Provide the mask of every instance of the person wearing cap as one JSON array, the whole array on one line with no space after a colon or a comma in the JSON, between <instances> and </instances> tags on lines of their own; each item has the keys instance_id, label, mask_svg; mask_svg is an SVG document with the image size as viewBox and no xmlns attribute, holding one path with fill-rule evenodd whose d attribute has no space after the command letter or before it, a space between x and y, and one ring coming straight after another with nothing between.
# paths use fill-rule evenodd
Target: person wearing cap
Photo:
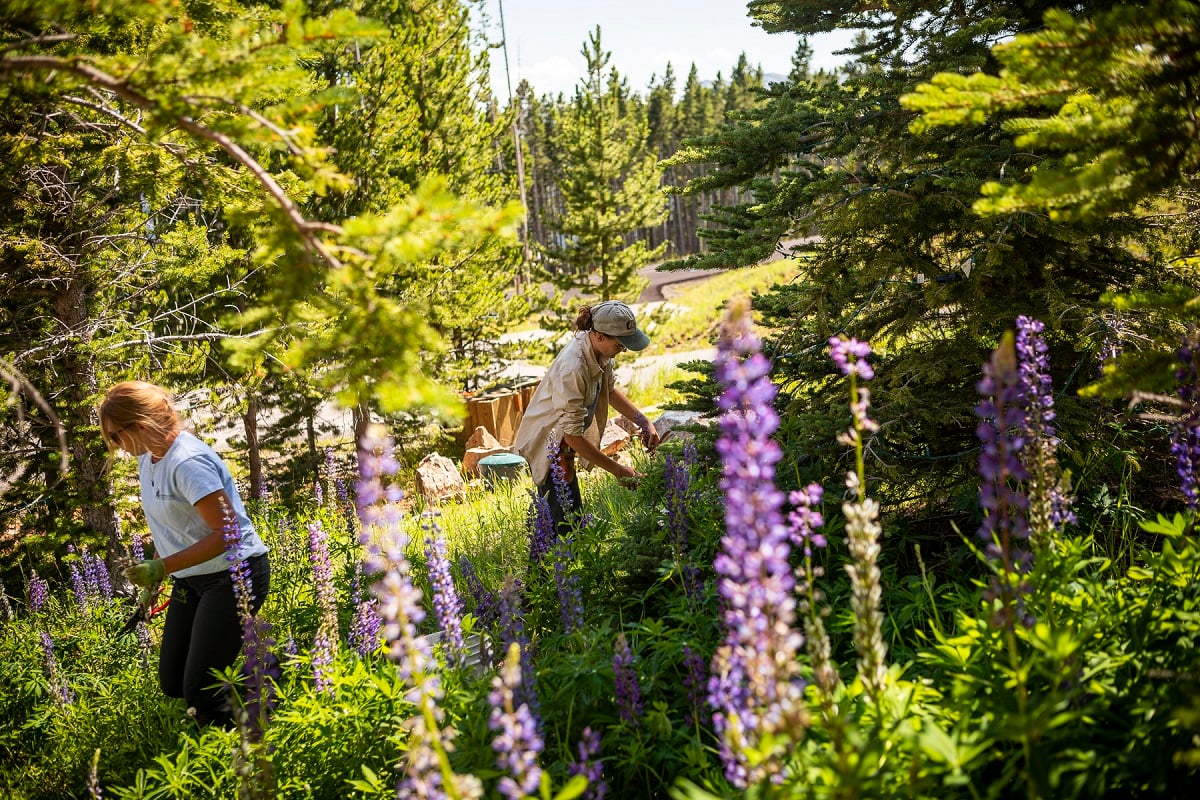
<instances>
[{"instance_id":1,"label":"person wearing cap","mask_svg":"<svg viewBox=\"0 0 1200 800\"><path fill-rule=\"evenodd\" d=\"M614 385L613 358L625 350L642 351L650 340L637 326L635 315L627 304L617 301L607 301L581 309L575 323L576 333L553 362L531 398L516 435L514 449L527 460L539 495L547 500L556 530L565 531L567 520L581 509L582 501L574 464L576 454L615 476L622 485L633 488L643 476L601 452L599 445L610 407L638 425L644 445L651 450L659 445L659 434L641 411ZM558 457L568 489L565 508L554 488L551 457Z\"/></svg>"}]
</instances>

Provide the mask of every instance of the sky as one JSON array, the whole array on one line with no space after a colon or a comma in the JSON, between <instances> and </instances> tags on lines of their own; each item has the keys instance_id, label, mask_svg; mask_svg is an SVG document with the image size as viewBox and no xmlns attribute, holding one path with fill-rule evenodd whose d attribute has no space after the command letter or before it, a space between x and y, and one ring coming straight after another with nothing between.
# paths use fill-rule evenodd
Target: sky
<instances>
[{"instance_id":1,"label":"sky","mask_svg":"<svg viewBox=\"0 0 1200 800\"><path fill-rule=\"evenodd\" d=\"M680 90L694 62L702 81L712 81L719 72L727 78L742 52L746 53L751 65L761 65L766 74L787 75L799 38L793 34L769 34L752 24L744 0L484 0L484 30L490 43L498 44L507 37L508 63L513 91L522 78L528 79L538 95L563 93L569 96L586 72L586 63L580 51L597 24L601 26L601 47L612 54L610 64L626 77L630 88L643 94L653 75L661 78L669 61L673 66ZM839 32L809 39L814 51L813 68L831 67L842 61L831 52L851 43L852 33ZM507 96L503 51L497 47L491 51L493 92L502 99ZM500 34L501 2L505 37Z\"/></svg>"}]
</instances>

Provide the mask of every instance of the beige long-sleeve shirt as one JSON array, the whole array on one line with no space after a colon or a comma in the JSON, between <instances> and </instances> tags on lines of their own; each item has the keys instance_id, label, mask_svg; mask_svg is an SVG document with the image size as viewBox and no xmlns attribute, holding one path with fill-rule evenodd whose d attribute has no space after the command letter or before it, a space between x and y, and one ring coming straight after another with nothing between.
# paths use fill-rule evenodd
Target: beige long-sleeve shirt
<instances>
[{"instance_id":1,"label":"beige long-sleeve shirt","mask_svg":"<svg viewBox=\"0 0 1200 800\"><path fill-rule=\"evenodd\" d=\"M548 450L551 444L561 442L563 436L584 436L598 445L607 420L610 394L614 384L612 360L602 365L586 332L578 332L559 353L532 396L523 416L513 448L529 463L534 483L541 484L548 478L550 465ZM591 424L586 424L589 407L595 409Z\"/></svg>"}]
</instances>

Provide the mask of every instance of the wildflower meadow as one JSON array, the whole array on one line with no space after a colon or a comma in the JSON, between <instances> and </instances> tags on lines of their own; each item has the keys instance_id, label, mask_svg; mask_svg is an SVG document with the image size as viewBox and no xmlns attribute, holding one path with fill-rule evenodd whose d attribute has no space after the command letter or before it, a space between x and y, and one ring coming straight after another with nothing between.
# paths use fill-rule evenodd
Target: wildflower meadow
<instances>
[{"instance_id":1,"label":"wildflower meadow","mask_svg":"<svg viewBox=\"0 0 1200 800\"><path fill-rule=\"evenodd\" d=\"M720 387L712 422L633 458L646 477L635 491L591 475L584 480L585 510L565 532L554 529L545 503L533 503L527 479L473 488L466 499L433 509L404 497L390 433L376 428L360 441L352 473L328 460L325 484L297 509L259 501L252 515L272 554L271 590L258 613L245 563L230 561L246 634L242 658L221 679L234 689L237 728L200 727L157 689L158 613L125 626L133 607L99 554L79 548L64 560L66 580L52 583L34 571L3 590L0 664L0 787L12 798L596 798L1002 798L1193 797L1200 776L1200 545L1194 533L1200 450L1193 418L1180 417L1172 440L1182 499L1169 513L1145 512L1119 553L1078 523L1070 477L1060 465L1043 325L1019 316L978 375L978 495L971 528L959 530L955 568L926 563L920 549L899 553L873 490L872 444L883 423L872 413L873 352L868 342L834 336L825 347L834 380L844 387L844 428L831 442L845 471L804 483L780 444L776 386L745 301L733 301L722 323L713 375ZM1197 348L1191 342L1180 350L1179 398L1194 409ZM139 558L143 543L135 526L125 556Z\"/></svg>"}]
</instances>

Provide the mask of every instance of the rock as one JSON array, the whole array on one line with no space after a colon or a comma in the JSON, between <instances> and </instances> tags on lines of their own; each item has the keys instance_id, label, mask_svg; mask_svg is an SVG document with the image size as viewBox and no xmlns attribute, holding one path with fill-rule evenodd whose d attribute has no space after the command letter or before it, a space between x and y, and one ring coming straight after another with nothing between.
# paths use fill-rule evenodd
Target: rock
<instances>
[{"instance_id":1,"label":"rock","mask_svg":"<svg viewBox=\"0 0 1200 800\"><path fill-rule=\"evenodd\" d=\"M479 477L478 462L487 456L499 453L509 453L511 449L500 446L498 442L493 446L475 446L466 450L463 457L462 471L466 476ZM488 437L495 441L489 433ZM482 427L478 429L486 432Z\"/></svg>"},{"instance_id":2,"label":"rock","mask_svg":"<svg viewBox=\"0 0 1200 800\"><path fill-rule=\"evenodd\" d=\"M660 437L660 441L664 442L671 438L682 438L683 431L677 430L694 424L709 425L711 421L703 419L701 412L684 410L673 410L665 412L654 421L654 426Z\"/></svg>"},{"instance_id":3,"label":"rock","mask_svg":"<svg viewBox=\"0 0 1200 800\"><path fill-rule=\"evenodd\" d=\"M632 436L637 436L640 432L640 430L634 422L623 416L618 416L614 421L615 424Z\"/></svg>"},{"instance_id":4,"label":"rock","mask_svg":"<svg viewBox=\"0 0 1200 800\"><path fill-rule=\"evenodd\" d=\"M600 449L606 455L611 456L623 449L630 442L631 438L630 433L613 420L609 420L606 427L600 443Z\"/></svg>"},{"instance_id":5,"label":"rock","mask_svg":"<svg viewBox=\"0 0 1200 800\"><path fill-rule=\"evenodd\" d=\"M483 426L477 426L472 434L468 439L465 445L467 449L478 448L493 449L504 449L502 444Z\"/></svg>"},{"instance_id":6,"label":"rock","mask_svg":"<svg viewBox=\"0 0 1200 800\"><path fill-rule=\"evenodd\" d=\"M452 498L461 498L465 496L466 486L461 474L450 459L435 453L430 453L416 467L416 486L418 493L428 501L433 503Z\"/></svg>"}]
</instances>

